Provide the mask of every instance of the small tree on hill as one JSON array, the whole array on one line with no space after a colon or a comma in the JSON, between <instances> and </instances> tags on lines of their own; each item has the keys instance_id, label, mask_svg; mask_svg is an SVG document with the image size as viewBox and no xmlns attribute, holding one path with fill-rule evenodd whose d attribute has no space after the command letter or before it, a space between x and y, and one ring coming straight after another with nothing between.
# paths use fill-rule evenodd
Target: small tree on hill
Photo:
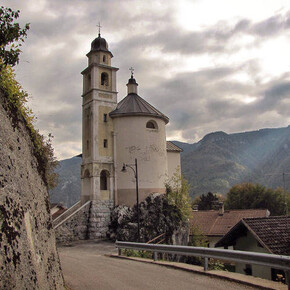
<instances>
[{"instance_id":1,"label":"small tree on hill","mask_svg":"<svg viewBox=\"0 0 290 290\"><path fill-rule=\"evenodd\" d=\"M245 183L233 186L227 194L225 201L225 207L228 209L268 209L272 215L282 215L286 214L286 201L289 205L290 197L290 193L286 192L281 188L274 189L268 188L259 184Z\"/></svg>"},{"instance_id":2,"label":"small tree on hill","mask_svg":"<svg viewBox=\"0 0 290 290\"><path fill-rule=\"evenodd\" d=\"M176 171L176 172L170 180L165 184L166 188L167 197L169 204L176 206L180 211L182 217L182 221L186 222L190 216L191 210L191 199L189 195L189 186L187 182L183 177L183 176L179 174L179 170Z\"/></svg>"},{"instance_id":3,"label":"small tree on hill","mask_svg":"<svg viewBox=\"0 0 290 290\"><path fill-rule=\"evenodd\" d=\"M27 36L27 32L29 29L29 24L26 24L24 28L20 28L19 23L14 22L19 16L20 10L14 11L10 8L6 8L1 5L0 12L0 60L1 58L0 66L0 71L4 66L9 65L13 66L19 62L19 58L21 43L17 42L24 42L24 40Z\"/></svg>"},{"instance_id":4,"label":"small tree on hill","mask_svg":"<svg viewBox=\"0 0 290 290\"><path fill-rule=\"evenodd\" d=\"M196 198L193 204L194 205L198 205L198 210L211 210L215 208L215 203L219 201L219 199L217 195L212 193L213 192L208 192L206 195L204 194Z\"/></svg>"}]
</instances>

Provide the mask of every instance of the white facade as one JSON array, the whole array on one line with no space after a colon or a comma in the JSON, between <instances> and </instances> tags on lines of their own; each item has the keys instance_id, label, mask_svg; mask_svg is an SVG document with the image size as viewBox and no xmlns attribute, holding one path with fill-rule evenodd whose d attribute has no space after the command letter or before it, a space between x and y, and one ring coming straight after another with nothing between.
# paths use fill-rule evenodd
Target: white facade
<instances>
[{"instance_id":1,"label":"white facade","mask_svg":"<svg viewBox=\"0 0 290 290\"><path fill-rule=\"evenodd\" d=\"M105 40L99 36L92 43L92 50L87 54L88 60L88 66L83 72L83 136L82 171L81 175L82 181L82 202L89 200L112 200L115 205L120 204L133 205L136 201L136 184L134 174L129 168L126 173L121 172L123 164L134 164L136 158L138 163L139 199L141 201L153 192L165 193L165 183L180 164L180 152L166 152L166 131L165 126L169 119L164 115L137 95L137 84L132 75L128 83L128 96L117 105L116 73L118 69L111 66L111 59L112 55Z\"/></svg>"}]
</instances>

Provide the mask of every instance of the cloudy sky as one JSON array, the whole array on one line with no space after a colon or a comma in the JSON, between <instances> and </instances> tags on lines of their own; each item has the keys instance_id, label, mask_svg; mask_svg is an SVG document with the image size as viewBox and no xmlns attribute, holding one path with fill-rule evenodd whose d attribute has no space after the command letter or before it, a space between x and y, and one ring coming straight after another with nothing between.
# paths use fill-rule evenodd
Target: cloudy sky
<instances>
[{"instance_id":1,"label":"cloudy sky","mask_svg":"<svg viewBox=\"0 0 290 290\"><path fill-rule=\"evenodd\" d=\"M53 143L56 155L60 159L69 158L81 152L81 106L82 78L80 73L87 65L86 53L90 51L90 44L98 33L97 25L100 20L102 26L101 34L107 41L114 56L112 65L120 68L118 75L118 98L119 102L126 94L126 84L130 74L128 68L134 66L136 79L139 84L139 94L169 117L171 122L167 125L167 139L191 142L198 142L205 134L215 131L224 131L228 133L247 131L268 127L281 127L290 125L290 0L161 0L157 1L131 0L3 0L1 4L21 11L19 23L32 23L23 50L20 62L16 69L17 79L29 93L31 106L38 119L36 125L43 134L52 133L55 137Z\"/></svg>"}]
</instances>

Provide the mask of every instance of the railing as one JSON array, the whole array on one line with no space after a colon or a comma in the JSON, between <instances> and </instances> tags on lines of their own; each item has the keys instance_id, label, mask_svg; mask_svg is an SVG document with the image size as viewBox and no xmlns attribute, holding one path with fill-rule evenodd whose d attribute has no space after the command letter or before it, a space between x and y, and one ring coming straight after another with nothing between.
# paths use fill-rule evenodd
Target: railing
<instances>
[{"instance_id":1,"label":"railing","mask_svg":"<svg viewBox=\"0 0 290 290\"><path fill-rule=\"evenodd\" d=\"M80 208L82 204L81 205L81 201L79 201L73 205L69 208L63 213L57 217L53 220L53 227L54 227L60 223L75 211L79 208Z\"/></svg>"},{"instance_id":2,"label":"railing","mask_svg":"<svg viewBox=\"0 0 290 290\"><path fill-rule=\"evenodd\" d=\"M148 244L153 244L151 243L155 242L155 244L159 244L165 241L165 238L162 239L157 242L156 241L161 238L165 236L165 233L161 234L152 239L145 243Z\"/></svg>"},{"instance_id":3,"label":"railing","mask_svg":"<svg viewBox=\"0 0 290 290\"><path fill-rule=\"evenodd\" d=\"M124 242L118 241L115 243L118 250L118 254L121 255L121 249L130 249L139 250L152 251L154 260L155 262L157 259L157 253L164 253L181 255L188 256L196 256L204 258L204 270L207 271L208 269L208 259L211 258L223 260L227 261L240 262L250 264L254 264L266 266L284 270L285 272L288 285L289 285L290 265L290 257L286 256L270 254L242 251L211 248L197 247L165 245L158 245L142 243Z\"/></svg>"},{"instance_id":4,"label":"railing","mask_svg":"<svg viewBox=\"0 0 290 290\"><path fill-rule=\"evenodd\" d=\"M87 201L86 203L82 205L81 202L79 202L74 205L66 211L56 219L53 222L53 228L56 229L73 216L79 211L90 203L90 201Z\"/></svg>"}]
</instances>

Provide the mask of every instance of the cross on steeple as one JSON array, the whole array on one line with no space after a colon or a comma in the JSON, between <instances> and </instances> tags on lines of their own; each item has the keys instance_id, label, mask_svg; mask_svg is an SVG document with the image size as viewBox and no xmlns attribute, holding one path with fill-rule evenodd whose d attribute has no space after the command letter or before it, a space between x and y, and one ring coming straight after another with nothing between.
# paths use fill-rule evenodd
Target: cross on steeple
<instances>
[{"instance_id":1,"label":"cross on steeple","mask_svg":"<svg viewBox=\"0 0 290 290\"><path fill-rule=\"evenodd\" d=\"M100 35L100 30L102 26L101 26L99 21L98 25L96 25L99 29L99 37Z\"/></svg>"},{"instance_id":2,"label":"cross on steeple","mask_svg":"<svg viewBox=\"0 0 290 290\"><path fill-rule=\"evenodd\" d=\"M131 67L129 69L131 72L131 77L133 78L134 73L134 69L135 68Z\"/></svg>"}]
</instances>

